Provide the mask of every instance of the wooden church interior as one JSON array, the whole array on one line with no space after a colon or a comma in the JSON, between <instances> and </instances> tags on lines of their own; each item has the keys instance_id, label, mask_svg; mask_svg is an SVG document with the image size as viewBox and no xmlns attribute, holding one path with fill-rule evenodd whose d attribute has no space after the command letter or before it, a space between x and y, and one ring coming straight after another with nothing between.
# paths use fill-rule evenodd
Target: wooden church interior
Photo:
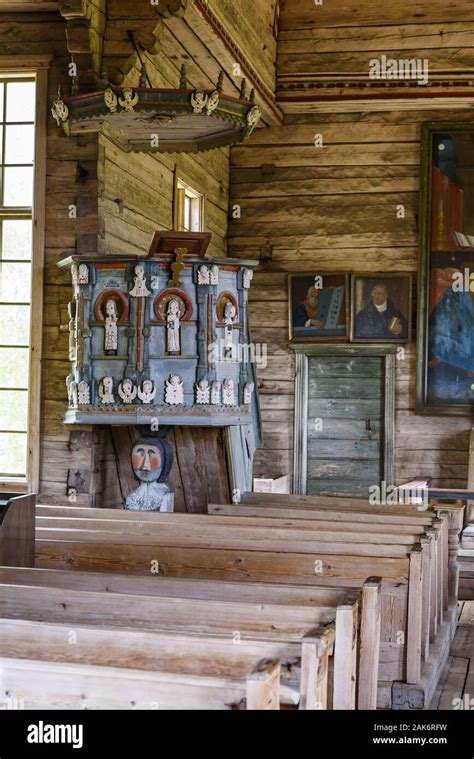
<instances>
[{"instance_id":1,"label":"wooden church interior","mask_svg":"<svg viewBox=\"0 0 474 759\"><path fill-rule=\"evenodd\" d=\"M397 0L382 7L373 0L160 0L2 0L0 9L0 699L6 708L53 709L447 710L474 687L474 442L473 421L474 249L473 13L469 0ZM425 61L430 71L426 83L400 76L368 76L372 60ZM459 334L446 336L450 272L467 274L468 289L459 298ZM373 292L398 306L383 336L365 332L361 312L384 313ZM329 302L327 319L321 315L323 293Z\"/></svg>"}]
</instances>

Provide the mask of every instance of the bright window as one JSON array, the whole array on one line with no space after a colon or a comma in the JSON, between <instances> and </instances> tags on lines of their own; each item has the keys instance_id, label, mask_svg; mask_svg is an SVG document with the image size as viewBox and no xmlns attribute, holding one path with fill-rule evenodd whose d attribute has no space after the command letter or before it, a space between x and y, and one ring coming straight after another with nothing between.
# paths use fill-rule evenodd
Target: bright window
<instances>
[{"instance_id":1,"label":"bright window","mask_svg":"<svg viewBox=\"0 0 474 759\"><path fill-rule=\"evenodd\" d=\"M203 231L204 225L204 195L193 188L179 177L176 183L175 206L176 211L175 222L177 231L195 232L199 232Z\"/></svg>"},{"instance_id":2,"label":"bright window","mask_svg":"<svg viewBox=\"0 0 474 759\"><path fill-rule=\"evenodd\" d=\"M26 478L28 468L28 396L30 340L32 260L32 211L34 176L33 163L35 148L35 82L33 78L0 72L0 479Z\"/></svg>"}]
</instances>

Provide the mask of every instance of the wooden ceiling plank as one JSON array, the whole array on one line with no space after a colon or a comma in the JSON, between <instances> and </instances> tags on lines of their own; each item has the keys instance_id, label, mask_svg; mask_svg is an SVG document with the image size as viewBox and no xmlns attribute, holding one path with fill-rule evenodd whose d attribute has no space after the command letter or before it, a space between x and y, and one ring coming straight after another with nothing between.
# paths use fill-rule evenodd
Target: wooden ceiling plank
<instances>
[{"instance_id":1,"label":"wooden ceiling plank","mask_svg":"<svg viewBox=\"0 0 474 759\"><path fill-rule=\"evenodd\" d=\"M166 22L166 27L173 36L174 41L180 45L183 57L187 72L190 83L194 86L214 86L222 69L222 65L202 39L189 24L185 19L171 19ZM238 96L240 82L234 81L226 70L224 82L224 90L228 95Z\"/></svg>"},{"instance_id":2,"label":"wooden ceiling plank","mask_svg":"<svg viewBox=\"0 0 474 759\"><path fill-rule=\"evenodd\" d=\"M236 53L229 48L225 41L194 4L188 7L184 19L169 19L164 23L171 28L177 39L181 41L181 36L183 33L187 42L182 41L183 47L190 42L190 38L186 36L191 29L216 62L216 72L212 78L216 81L216 75L221 67L227 74L227 81L232 81L235 88L239 88L243 77L247 78L248 88L256 87L257 102L262 112L262 124L274 124L281 123L281 115L273 100L273 93L269 93L259 80L252 76L251 70L247 68L246 61L240 60ZM240 64L241 68L240 74L234 74L235 64ZM212 65L210 57L207 62ZM226 86L225 91L230 93Z\"/></svg>"}]
</instances>

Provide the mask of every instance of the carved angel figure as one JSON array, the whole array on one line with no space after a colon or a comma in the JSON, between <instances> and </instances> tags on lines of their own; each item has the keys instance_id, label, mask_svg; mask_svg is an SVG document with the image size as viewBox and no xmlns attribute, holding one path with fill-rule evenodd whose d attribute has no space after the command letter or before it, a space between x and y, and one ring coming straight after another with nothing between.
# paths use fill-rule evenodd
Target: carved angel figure
<instances>
[{"instance_id":1,"label":"carved angel figure","mask_svg":"<svg viewBox=\"0 0 474 759\"><path fill-rule=\"evenodd\" d=\"M90 404L90 390L89 385L87 381L84 380L78 383L78 405L85 405Z\"/></svg>"},{"instance_id":2,"label":"carved angel figure","mask_svg":"<svg viewBox=\"0 0 474 759\"><path fill-rule=\"evenodd\" d=\"M221 383L218 381L214 381L211 386L211 404L216 405L220 405L221 401Z\"/></svg>"},{"instance_id":3,"label":"carved angel figure","mask_svg":"<svg viewBox=\"0 0 474 759\"><path fill-rule=\"evenodd\" d=\"M249 405L251 403L252 399L252 395L254 391L255 387L254 383L252 382L251 382L244 384L243 402L245 405Z\"/></svg>"},{"instance_id":4,"label":"carved angel figure","mask_svg":"<svg viewBox=\"0 0 474 759\"><path fill-rule=\"evenodd\" d=\"M226 379L223 383L222 390L223 400L223 404L227 406L235 405L235 400L234 381L231 379Z\"/></svg>"},{"instance_id":5,"label":"carved angel figure","mask_svg":"<svg viewBox=\"0 0 474 759\"><path fill-rule=\"evenodd\" d=\"M208 380L204 378L200 380L196 383L196 404L209 404L210 400L210 388Z\"/></svg>"},{"instance_id":6,"label":"carved angel figure","mask_svg":"<svg viewBox=\"0 0 474 759\"><path fill-rule=\"evenodd\" d=\"M252 269L244 268L243 271L243 287L247 289L250 288L251 282L253 278L254 274L253 270Z\"/></svg>"},{"instance_id":7,"label":"carved angel figure","mask_svg":"<svg viewBox=\"0 0 474 759\"><path fill-rule=\"evenodd\" d=\"M78 268L78 283L81 284L88 284L89 282L89 271L87 266L85 263L81 263Z\"/></svg>"},{"instance_id":8,"label":"carved angel figure","mask_svg":"<svg viewBox=\"0 0 474 759\"><path fill-rule=\"evenodd\" d=\"M132 88L124 88L122 91L122 97L118 97L118 101L121 107L127 112L133 111L139 100L138 92L134 94Z\"/></svg>"},{"instance_id":9,"label":"carved angel figure","mask_svg":"<svg viewBox=\"0 0 474 759\"><path fill-rule=\"evenodd\" d=\"M210 273L208 267L203 264L198 268L198 285L210 285Z\"/></svg>"},{"instance_id":10,"label":"carved angel figure","mask_svg":"<svg viewBox=\"0 0 474 759\"><path fill-rule=\"evenodd\" d=\"M219 92L215 89L210 95L206 107L206 114L209 115L216 109L219 103Z\"/></svg>"},{"instance_id":11,"label":"carved angel figure","mask_svg":"<svg viewBox=\"0 0 474 759\"><path fill-rule=\"evenodd\" d=\"M116 113L118 105L118 100L116 94L112 88L108 87L104 92L104 103L111 113Z\"/></svg>"},{"instance_id":12,"label":"carved angel figure","mask_svg":"<svg viewBox=\"0 0 474 759\"><path fill-rule=\"evenodd\" d=\"M219 274L219 269L217 265L213 264L210 269L210 284L212 285L216 285L218 284Z\"/></svg>"},{"instance_id":13,"label":"carved angel figure","mask_svg":"<svg viewBox=\"0 0 474 759\"><path fill-rule=\"evenodd\" d=\"M191 94L191 104L193 108L194 113L198 114L202 113L207 104L208 100L208 95L203 91L197 90Z\"/></svg>"},{"instance_id":14,"label":"carved angel figure","mask_svg":"<svg viewBox=\"0 0 474 759\"><path fill-rule=\"evenodd\" d=\"M180 316L179 303L175 298L169 301L166 319L167 325L167 352L171 354L180 354Z\"/></svg>"},{"instance_id":15,"label":"carved angel figure","mask_svg":"<svg viewBox=\"0 0 474 759\"><path fill-rule=\"evenodd\" d=\"M166 380L165 398L165 402L171 405L179 405L184 403L184 388L183 383L179 375L171 374L169 380Z\"/></svg>"},{"instance_id":16,"label":"carved angel figure","mask_svg":"<svg viewBox=\"0 0 474 759\"><path fill-rule=\"evenodd\" d=\"M146 280L144 274L144 267L140 265L137 265L134 270L135 271L134 284L134 288L130 291L130 295L134 297L145 297L151 294L146 285Z\"/></svg>"},{"instance_id":17,"label":"carved angel figure","mask_svg":"<svg viewBox=\"0 0 474 759\"><path fill-rule=\"evenodd\" d=\"M76 339L76 301L71 301L68 305L68 313L69 319L68 323L69 339L69 361L76 361L77 352Z\"/></svg>"},{"instance_id":18,"label":"carved angel figure","mask_svg":"<svg viewBox=\"0 0 474 759\"><path fill-rule=\"evenodd\" d=\"M224 347L225 355L227 355L233 350L233 330L236 317L236 309L234 304L230 301L228 301L225 306L224 313Z\"/></svg>"},{"instance_id":19,"label":"carved angel figure","mask_svg":"<svg viewBox=\"0 0 474 759\"><path fill-rule=\"evenodd\" d=\"M69 374L66 378L66 384L68 396L69 406L73 407L77 406L78 397L77 388L77 382L74 381L73 375Z\"/></svg>"},{"instance_id":20,"label":"carved angel figure","mask_svg":"<svg viewBox=\"0 0 474 759\"><path fill-rule=\"evenodd\" d=\"M111 404L115 403L113 392L113 377L105 377L99 382L98 393L102 404Z\"/></svg>"},{"instance_id":21,"label":"carved angel figure","mask_svg":"<svg viewBox=\"0 0 474 759\"><path fill-rule=\"evenodd\" d=\"M58 95L57 99L53 101L51 112L58 126L61 126L62 123L68 120L69 112L68 106L64 102L61 97L60 91L58 91Z\"/></svg>"},{"instance_id":22,"label":"carved angel figure","mask_svg":"<svg viewBox=\"0 0 474 759\"><path fill-rule=\"evenodd\" d=\"M118 389L118 393L124 404L131 404L137 395L137 388L129 378L124 378L124 380L119 384Z\"/></svg>"},{"instance_id":23,"label":"carved angel figure","mask_svg":"<svg viewBox=\"0 0 474 759\"><path fill-rule=\"evenodd\" d=\"M78 265L76 264L72 264L71 267L71 274L72 284L74 285L78 284Z\"/></svg>"},{"instance_id":24,"label":"carved angel figure","mask_svg":"<svg viewBox=\"0 0 474 759\"><path fill-rule=\"evenodd\" d=\"M145 404L150 404L154 400L156 393L156 389L153 382L149 379L145 379L142 383L141 387L138 388L138 398Z\"/></svg>"},{"instance_id":25,"label":"carved angel figure","mask_svg":"<svg viewBox=\"0 0 474 759\"><path fill-rule=\"evenodd\" d=\"M106 310L105 319L104 348L104 352L113 351L117 351L118 345L118 327L117 329L118 316L116 302L112 299L108 299L106 303L105 312Z\"/></svg>"}]
</instances>

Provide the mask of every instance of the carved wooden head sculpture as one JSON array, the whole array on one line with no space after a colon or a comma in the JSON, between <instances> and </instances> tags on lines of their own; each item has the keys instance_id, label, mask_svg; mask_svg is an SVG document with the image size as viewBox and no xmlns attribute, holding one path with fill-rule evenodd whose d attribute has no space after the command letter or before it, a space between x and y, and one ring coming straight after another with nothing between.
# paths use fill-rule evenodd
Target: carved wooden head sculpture
<instances>
[{"instance_id":1,"label":"carved wooden head sculpture","mask_svg":"<svg viewBox=\"0 0 474 759\"><path fill-rule=\"evenodd\" d=\"M142 482L164 482L168 478L173 462L173 454L171 446L165 441L161 439L143 436L133 445L131 458L133 471L137 479Z\"/></svg>"}]
</instances>

